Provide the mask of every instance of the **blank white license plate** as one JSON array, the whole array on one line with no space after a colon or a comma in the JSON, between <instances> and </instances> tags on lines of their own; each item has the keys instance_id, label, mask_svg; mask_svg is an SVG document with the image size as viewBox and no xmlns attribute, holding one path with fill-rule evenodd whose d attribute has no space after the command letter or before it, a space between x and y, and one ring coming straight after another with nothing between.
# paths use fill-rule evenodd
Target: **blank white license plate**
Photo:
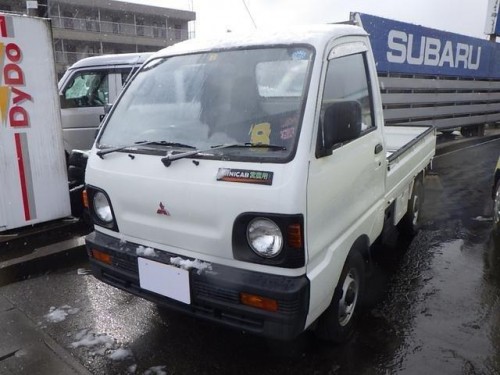
<instances>
[{"instance_id":1,"label":"blank white license plate","mask_svg":"<svg viewBox=\"0 0 500 375\"><path fill-rule=\"evenodd\" d=\"M140 287L142 288L185 303L189 304L191 303L190 296L189 273L188 271L183 269L139 257L138 260Z\"/></svg>"}]
</instances>

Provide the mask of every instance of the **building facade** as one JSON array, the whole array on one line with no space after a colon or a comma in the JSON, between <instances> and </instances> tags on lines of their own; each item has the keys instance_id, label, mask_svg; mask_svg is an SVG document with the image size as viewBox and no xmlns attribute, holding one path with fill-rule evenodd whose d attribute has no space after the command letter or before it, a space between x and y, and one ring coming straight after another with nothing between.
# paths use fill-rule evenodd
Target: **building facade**
<instances>
[{"instance_id":1,"label":"building facade","mask_svg":"<svg viewBox=\"0 0 500 375\"><path fill-rule=\"evenodd\" d=\"M188 23L196 19L195 12L132 3L123 1L107 0L47 0L38 2L43 15L52 20L53 38L57 72L60 75L73 63L85 57L105 54L155 51L184 40L190 38ZM23 13L27 13L27 2L23 0L0 0L0 10Z\"/></svg>"}]
</instances>

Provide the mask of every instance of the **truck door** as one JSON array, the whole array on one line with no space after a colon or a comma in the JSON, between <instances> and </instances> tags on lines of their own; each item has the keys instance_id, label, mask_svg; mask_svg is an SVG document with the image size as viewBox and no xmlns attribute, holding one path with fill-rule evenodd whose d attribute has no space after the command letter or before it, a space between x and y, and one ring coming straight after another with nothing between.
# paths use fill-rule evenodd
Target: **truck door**
<instances>
[{"instance_id":1,"label":"truck door","mask_svg":"<svg viewBox=\"0 0 500 375\"><path fill-rule=\"evenodd\" d=\"M323 74L324 86L320 94L321 102L318 106L319 115L318 148L322 141L322 124L326 110L332 103L347 102L353 103L361 108L362 122L356 136L350 140L340 142L332 147L331 152L321 155L317 152L310 165L308 188L308 219L307 228L310 253L310 260L324 249L336 244L335 249L343 248L347 252L360 232L366 234L373 230L374 222L379 219L385 188L385 156L381 128L382 124L377 122L375 106L380 107L380 102L374 103L373 90L369 72L374 69L373 64L368 55L368 46L359 38L352 37L340 44L336 44L329 52Z\"/></svg>"},{"instance_id":2,"label":"truck door","mask_svg":"<svg viewBox=\"0 0 500 375\"><path fill-rule=\"evenodd\" d=\"M83 150L90 149L93 143L97 129L104 114L104 106L114 99L118 90L116 86L117 75L111 67L105 69L83 70L75 71L61 90L60 94L61 98L61 115L63 131L63 135L66 151L69 152L73 149L79 149Z\"/></svg>"}]
</instances>

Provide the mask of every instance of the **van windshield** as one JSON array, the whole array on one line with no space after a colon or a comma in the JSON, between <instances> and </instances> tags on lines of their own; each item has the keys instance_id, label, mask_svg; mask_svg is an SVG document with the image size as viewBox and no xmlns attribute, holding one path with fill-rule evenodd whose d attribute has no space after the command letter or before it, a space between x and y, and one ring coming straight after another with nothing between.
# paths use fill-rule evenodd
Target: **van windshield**
<instances>
[{"instance_id":1,"label":"van windshield","mask_svg":"<svg viewBox=\"0 0 500 375\"><path fill-rule=\"evenodd\" d=\"M310 67L313 57L312 48L307 46L295 46L214 52L155 59L148 62L134 78L112 112L98 140L97 148L119 147L139 142L153 142L154 147L149 143L147 149L139 151L156 150L164 145L188 145L200 150L209 150L213 147L224 145L260 145L260 147L220 147L211 152L204 152L201 157L229 157L233 160L289 160L293 155L298 139L305 100ZM273 145L269 149L261 145Z\"/></svg>"}]
</instances>

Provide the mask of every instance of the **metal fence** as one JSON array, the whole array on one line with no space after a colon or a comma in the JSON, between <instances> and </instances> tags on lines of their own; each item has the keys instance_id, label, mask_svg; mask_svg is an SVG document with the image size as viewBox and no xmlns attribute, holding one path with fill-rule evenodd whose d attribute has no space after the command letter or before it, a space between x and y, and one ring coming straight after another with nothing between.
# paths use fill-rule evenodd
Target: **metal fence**
<instances>
[{"instance_id":1,"label":"metal fence","mask_svg":"<svg viewBox=\"0 0 500 375\"><path fill-rule=\"evenodd\" d=\"M140 37L159 38L179 41L188 39L189 35L187 30L179 29L167 29L163 27L137 24L123 23L105 21L101 21L93 19L87 19L51 16L52 22L54 28L68 29L89 32L124 35L131 36Z\"/></svg>"},{"instance_id":2,"label":"metal fence","mask_svg":"<svg viewBox=\"0 0 500 375\"><path fill-rule=\"evenodd\" d=\"M55 54L55 59L57 64L71 65L76 62L84 58L92 56L96 56L100 54L96 53L84 52L69 52L57 51L56 49Z\"/></svg>"}]
</instances>

